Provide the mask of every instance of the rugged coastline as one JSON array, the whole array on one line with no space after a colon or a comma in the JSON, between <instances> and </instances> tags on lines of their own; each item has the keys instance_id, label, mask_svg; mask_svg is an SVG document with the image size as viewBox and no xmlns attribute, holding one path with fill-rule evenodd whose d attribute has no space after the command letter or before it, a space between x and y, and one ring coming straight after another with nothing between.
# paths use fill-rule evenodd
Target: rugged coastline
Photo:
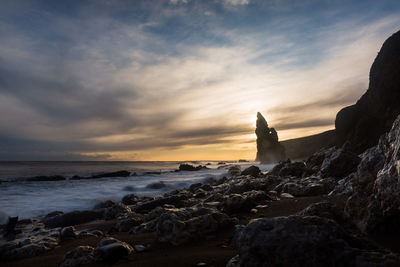
<instances>
[{"instance_id":1,"label":"rugged coastline","mask_svg":"<svg viewBox=\"0 0 400 267\"><path fill-rule=\"evenodd\" d=\"M400 179L400 117L398 113L399 70L398 66L400 55L400 31L386 41L371 70L370 89L353 108L362 111L353 113L346 109L337 115L337 129L340 133L340 145L323 148L310 156L306 161L293 162L289 160L282 161L269 172L262 172L254 165L243 170L235 165L229 167L227 176L220 179L212 179L154 197L139 197L133 194L126 195L118 202L106 201L93 210L66 213L53 212L43 217L19 221L10 219L9 223L1 227L0 264L6 266L104 266L110 264L117 266L225 266L232 267L265 266L400 266L400 248L397 241L400 236L398 229L400 196L398 186ZM381 97L374 114L364 114L358 104L367 109L371 103L369 95L381 93L390 97ZM269 139L274 140L273 150L280 156L282 151L275 132L267 127ZM370 128L370 118L383 119L372 132L364 132ZM383 81L377 68L384 69L382 75L387 76L387 65L390 73L388 85ZM184 171L200 169L203 167L183 166Z\"/></svg>"}]
</instances>

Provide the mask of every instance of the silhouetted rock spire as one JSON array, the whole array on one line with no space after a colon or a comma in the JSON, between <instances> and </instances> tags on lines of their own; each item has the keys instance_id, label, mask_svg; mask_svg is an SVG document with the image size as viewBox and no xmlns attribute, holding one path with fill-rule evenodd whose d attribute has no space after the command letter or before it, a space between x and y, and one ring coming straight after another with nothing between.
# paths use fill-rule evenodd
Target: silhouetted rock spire
<instances>
[{"instance_id":1,"label":"silhouetted rock spire","mask_svg":"<svg viewBox=\"0 0 400 267\"><path fill-rule=\"evenodd\" d=\"M283 146L279 143L278 138L278 134L274 128L269 128L267 122L260 112L258 112L257 115L256 129L255 132L257 136L257 153L256 160L262 163L271 163L280 161L285 159L285 150Z\"/></svg>"}]
</instances>

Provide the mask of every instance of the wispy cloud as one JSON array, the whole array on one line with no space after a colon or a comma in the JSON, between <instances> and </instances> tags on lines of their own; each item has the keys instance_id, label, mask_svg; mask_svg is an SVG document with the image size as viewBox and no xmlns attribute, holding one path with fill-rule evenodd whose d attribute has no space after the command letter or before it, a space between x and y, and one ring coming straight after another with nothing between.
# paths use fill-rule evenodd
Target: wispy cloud
<instances>
[{"instance_id":1,"label":"wispy cloud","mask_svg":"<svg viewBox=\"0 0 400 267\"><path fill-rule=\"evenodd\" d=\"M21 159L55 158L110 159L158 159L150 154L160 153L160 159L165 159L168 151L171 158L191 152L223 156L229 145L231 157L247 157L254 154L254 125L256 111L263 112L271 125L277 128L282 139L313 133L332 127L336 112L343 106L353 103L367 88L369 68L381 44L400 24L399 16L392 14L370 18L361 15L353 16L321 25L315 22L312 17L299 14L292 16L283 13L264 18L257 18L259 2L234 0L221 2L181 1L175 0L172 5L161 1L150 4L146 1L131 5L123 1L91 3L82 4L68 14L58 14L33 4L26 6L9 6L3 11L0 50L0 158L5 159L12 154ZM17 9L37 23L47 25L35 32L35 27L14 14ZM249 6L247 11L220 10L221 4ZM243 17L241 12L253 12L249 19ZM274 1L273 7L281 4Z\"/></svg>"}]
</instances>

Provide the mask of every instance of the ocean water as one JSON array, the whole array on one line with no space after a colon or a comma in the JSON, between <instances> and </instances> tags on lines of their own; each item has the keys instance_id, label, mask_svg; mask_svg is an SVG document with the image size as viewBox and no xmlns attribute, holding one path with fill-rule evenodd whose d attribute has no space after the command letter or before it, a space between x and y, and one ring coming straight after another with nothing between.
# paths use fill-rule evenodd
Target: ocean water
<instances>
[{"instance_id":1,"label":"ocean water","mask_svg":"<svg viewBox=\"0 0 400 267\"><path fill-rule=\"evenodd\" d=\"M262 165L255 162L246 162L242 163L228 162L224 165L220 165L216 162L184 162L194 165L207 165L208 169L193 172L187 171L174 172L182 162L0 162L0 185L0 223L4 223L8 216L19 216L20 219L41 216L56 210L67 212L75 210L92 209L97 203L107 200L120 201L123 196L131 193L141 196L153 196L162 194L171 190L186 187L193 183L202 182L206 179L212 177L217 179L227 175L227 169L234 164L240 165L242 169L255 164L264 172L272 168L274 164ZM84 176L108 172L120 171L125 170L132 172L136 172L136 176L124 177L108 177L93 179L31 182L27 181L23 178L41 175L49 176L54 175L60 175L69 178L75 175ZM159 189L150 189L148 185L162 181L166 187ZM146 172L160 172L160 174L150 174Z\"/></svg>"}]
</instances>

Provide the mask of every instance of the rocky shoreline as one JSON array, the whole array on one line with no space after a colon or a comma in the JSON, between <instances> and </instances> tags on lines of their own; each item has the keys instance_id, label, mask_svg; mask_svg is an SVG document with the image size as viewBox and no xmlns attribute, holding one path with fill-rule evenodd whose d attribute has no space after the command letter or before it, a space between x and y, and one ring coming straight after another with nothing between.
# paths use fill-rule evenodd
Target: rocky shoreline
<instances>
[{"instance_id":1,"label":"rocky shoreline","mask_svg":"<svg viewBox=\"0 0 400 267\"><path fill-rule=\"evenodd\" d=\"M319 151L304 162L282 162L267 173L262 173L254 166L242 171L239 166L230 166L229 171L230 175L219 180L193 184L188 188L172 191L158 197L138 197L132 194L126 196L119 202L107 201L94 210L65 213L53 212L44 217L25 220L1 226L0 259L5 266L21 266L33 261L57 255L52 262L42 262L42 266L76 266L80 264L99 265L113 263L119 266L134 264L137 258L147 258L146 254L153 257L146 262L156 267L164 250L189 248L198 244L203 244L198 250L216 242L224 258L214 255L215 260L204 252L202 261L190 263L199 266L320 266L325 264L329 266L400 266L398 247L379 246L376 240L393 237L400 214L397 207L400 200L397 188L399 178L400 136L400 115L394 123L390 132L382 136L378 145L359 155L342 148L333 147ZM180 256L177 252L174 258L168 259L177 266L189 266L179 262ZM295 209L289 210L289 205L300 205Z\"/></svg>"}]
</instances>

